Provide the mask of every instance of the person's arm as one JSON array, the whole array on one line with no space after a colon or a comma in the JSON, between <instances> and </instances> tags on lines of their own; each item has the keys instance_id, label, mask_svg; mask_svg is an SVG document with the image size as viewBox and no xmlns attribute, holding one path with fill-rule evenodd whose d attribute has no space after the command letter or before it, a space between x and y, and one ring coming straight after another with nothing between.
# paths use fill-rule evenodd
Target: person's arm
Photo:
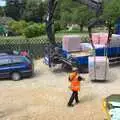
<instances>
[{"instance_id":1,"label":"person's arm","mask_svg":"<svg viewBox=\"0 0 120 120\"><path fill-rule=\"evenodd\" d=\"M80 81L84 81L85 79L83 77L79 76L78 79Z\"/></svg>"},{"instance_id":2,"label":"person's arm","mask_svg":"<svg viewBox=\"0 0 120 120\"><path fill-rule=\"evenodd\" d=\"M70 82L71 82L70 75L68 79L69 81Z\"/></svg>"}]
</instances>

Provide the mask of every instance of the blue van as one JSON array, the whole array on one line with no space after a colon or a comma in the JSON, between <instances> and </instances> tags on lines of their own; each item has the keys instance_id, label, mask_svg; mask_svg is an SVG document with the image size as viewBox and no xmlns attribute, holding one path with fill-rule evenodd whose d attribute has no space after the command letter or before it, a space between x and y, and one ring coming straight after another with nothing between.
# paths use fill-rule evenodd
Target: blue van
<instances>
[{"instance_id":1,"label":"blue van","mask_svg":"<svg viewBox=\"0 0 120 120\"><path fill-rule=\"evenodd\" d=\"M0 55L0 78L9 78L16 81L19 80L24 77L28 77L32 76L34 71L33 69L33 65L31 60L24 56L10 55Z\"/></svg>"}]
</instances>

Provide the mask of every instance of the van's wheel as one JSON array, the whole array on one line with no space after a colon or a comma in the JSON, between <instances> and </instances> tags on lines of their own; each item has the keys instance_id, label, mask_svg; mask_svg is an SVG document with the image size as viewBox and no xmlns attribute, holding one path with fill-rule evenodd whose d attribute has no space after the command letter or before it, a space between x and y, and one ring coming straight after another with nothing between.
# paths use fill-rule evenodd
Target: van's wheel
<instances>
[{"instance_id":1,"label":"van's wheel","mask_svg":"<svg viewBox=\"0 0 120 120\"><path fill-rule=\"evenodd\" d=\"M11 75L11 79L15 81L17 81L21 79L21 77L20 73L16 72L13 72Z\"/></svg>"}]
</instances>

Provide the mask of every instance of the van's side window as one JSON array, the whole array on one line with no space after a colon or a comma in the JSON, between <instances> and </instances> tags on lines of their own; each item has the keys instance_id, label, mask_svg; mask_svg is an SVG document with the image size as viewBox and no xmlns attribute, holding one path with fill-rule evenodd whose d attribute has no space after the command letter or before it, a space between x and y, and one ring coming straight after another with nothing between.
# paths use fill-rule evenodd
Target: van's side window
<instances>
[{"instance_id":1,"label":"van's side window","mask_svg":"<svg viewBox=\"0 0 120 120\"><path fill-rule=\"evenodd\" d=\"M23 61L19 58L21 57L17 57L13 59L12 58L12 63L21 63Z\"/></svg>"},{"instance_id":2,"label":"van's side window","mask_svg":"<svg viewBox=\"0 0 120 120\"><path fill-rule=\"evenodd\" d=\"M0 59L0 67L1 65L5 65L9 64L9 59Z\"/></svg>"}]
</instances>

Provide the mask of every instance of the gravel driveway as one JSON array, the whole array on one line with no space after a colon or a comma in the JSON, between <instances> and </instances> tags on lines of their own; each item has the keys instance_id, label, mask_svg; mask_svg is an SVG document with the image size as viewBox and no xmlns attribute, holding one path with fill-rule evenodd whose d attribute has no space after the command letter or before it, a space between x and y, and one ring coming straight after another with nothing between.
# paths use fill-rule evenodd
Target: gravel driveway
<instances>
[{"instance_id":1,"label":"gravel driveway","mask_svg":"<svg viewBox=\"0 0 120 120\"><path fill-rule=\"evenodd\" d=\"M120 75L119 71L120 69L120 65L116 66L110 68L110 81L106 82L93 82L89 81L89 79L88 74L82 76L86 77L86 81L82 83L82 86L81 91L79 94L80 100L80 104L76 105L72 108L67 108L67 103L71 93L68 88L69 83L68 82L68 73L63 72L59 69L50 69L45 65L43 64L42 60L37 60L39 61L35 61L35 73L36 73L35 77L29 79L25 79L17 82L8 80L0 81L0 120L64 120L102 120L106 117L102 111L102 99L107 96L111 94L119 94L120 92L120 79L119 81Z\"/></svg>"}]
</instances>

